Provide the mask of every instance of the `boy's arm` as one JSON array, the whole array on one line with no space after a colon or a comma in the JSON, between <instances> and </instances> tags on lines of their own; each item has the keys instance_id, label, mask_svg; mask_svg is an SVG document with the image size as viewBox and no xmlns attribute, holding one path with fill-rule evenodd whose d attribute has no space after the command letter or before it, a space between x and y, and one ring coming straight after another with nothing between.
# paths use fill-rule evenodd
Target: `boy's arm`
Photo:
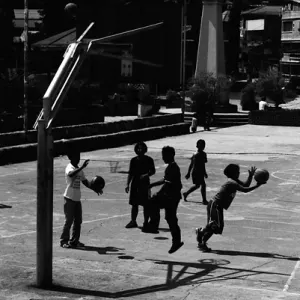
<instances>
[{"instance_id":1,"label":"boy's arm","mask_svg":"<svg viewBox=\"0 0 300 300\"><path fill-rule=\"evenodd\" d=\"M155 174L156 173L155 164L154 166L154 161L155 160L151 159L151 164L150 169L148 175L149 177Z\"/></svg>"},{"instance_id":2,"label":"boy's arm","mask_svg":"<svg viewBox=\"0 0 300 300\"><path fill-rule=\"evenodd\" d=\"M146 178L144 177L149 177L155 174L156 172L156 171L153 159L152 158L150 163L149 170L147 173L141 175L141 179Z\"/></svg>"},{"instance_id":3,"label":"boy's arm","mask_svg":"<svg viewBox=\"0 0 300 300\"><path fill-rule=\"evenodd\" d=\"M191 161L189 165L188 171L186 175L186 179L188 177L189 179L190 175L190 174L194 164L194 154L191 159Z\"/></svg>"},{"instance_id":4,"label":"boy's arm","mask_svg":"<svg viewBox=\"0 0 300 300\"><path fill-rule=\"evenodd\" d=\"M72 178L73 177L79 172L85 168L88 164L89 163L89 159L87 160L85 160L81 167L78 168L68 173L68 176Z\"/></svg>"},{"instance_id":5,"label":"boy's arm","mask_svg":"<svg viewBox=\"0 0 300 300\"><path fill-rule=\"evenodd\" d=\"M244 182L243 182L239 180L237 180L238 184L244 187L249 187L252 181L254 174L256 170L256 167L251 167L250 170L248 170L249 175L248 176L247 180Z\"/></svg>"},{"instance_id":6,"label":"boy's arm","mask_svg":"<svg viewBox=\"0 0 300 300\"><path fill-rule=\"evenodd\" d=\"M152 188L153 187L162 185L166 183L165 179L161 179L161 180L154 182L149 185L149 188Z\"/></svg>"},{"instance_id":7,"label":"boy's arm","mask_svg":"<svg viewBox=\"0 0 300 300\"><path fill-rule=\"evenodd\" d=\"M256 189L262 185L261 183L257 183L257 184L251 187L246 187L239 185L238 184L237 191L241 192L246 193L250 192Z\"/></svg>"}]
</instances>

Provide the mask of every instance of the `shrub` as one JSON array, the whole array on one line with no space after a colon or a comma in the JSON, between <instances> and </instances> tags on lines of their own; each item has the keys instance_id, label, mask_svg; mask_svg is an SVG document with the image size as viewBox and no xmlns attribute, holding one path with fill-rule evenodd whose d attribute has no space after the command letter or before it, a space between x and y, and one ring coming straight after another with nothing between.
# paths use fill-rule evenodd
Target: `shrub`
<instances>
[{"instance_id":1,"label":"shrub","mask_svg":"<svg viewBox=\"0 0 300 300\"><path fill-rule=\"evenodd\" d=\"M247 86L242 89L241 96L241 105L243 110L248 110L250 111L258 109L258 104L256 101L256 95L255 90L256 92L256 87L255 83L249 83Z\"/></svg>"},{"instance_id":2,"label":"shrub","mask_svg":"<svg viewBox=\"0 0 300 300\"><path fill-rule=\"evenodd\" d=\"M217 102L219 101L220 94L225 91L229 91L233 83L231 76L221 75L216 76L212 73L207 72L203 72L195 78L192 78L189 82L189 90L194 98L196 98L205 93L210 101Z\"/></svg>"},{"instance_id":3,"label":"shrub","mask_svg":"<svg viewBox=\"0 0 300 300\"><path fill-rule=\"evenodd\" d=\"M271 99L271 100L275 102L275 106L278 107L280 103L281 104L284 103L283 98L284 80L281 75L280 73L273 71L268 71L268 72L260 74L259 78L255 81L257 94L262 97L267 97Z\"/></svg>"}]
</instances>

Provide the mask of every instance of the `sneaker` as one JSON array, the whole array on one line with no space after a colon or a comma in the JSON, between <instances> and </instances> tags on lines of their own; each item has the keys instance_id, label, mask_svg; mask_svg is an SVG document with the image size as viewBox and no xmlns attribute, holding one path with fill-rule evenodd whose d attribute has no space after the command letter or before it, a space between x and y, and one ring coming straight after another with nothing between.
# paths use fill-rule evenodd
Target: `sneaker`
<instances>
[{"instance_id":1,"label":"sneaker","mask_svg":"<svg viewBox=\"0 0 300 300\"><path fill-rule=\"evenodd\" d=\"M184 192L182 195L183 195L183 198L186 203L187 201L187 193Z\"/></svg>"},{"instance_id":2,"label":"sneaker","mask_svg":"<svg viewBox=\"0 0 300 300\"><path fill-rule=\"evenodd\" d=\"M202 251L203 252L211 252L211 248L208 247L206 243L199 243L198 245L198 249Z\"/></svg>"},{"instance_id":3,"label":"sneaker","mask_svg":"<svg viewBox=\"0 0 300 300\"><path fill-rule=\"evenodd\" d=\"M201 226L200 228L196 228L195 231L196 235L196 239L198 243L202 243L203 231L201 230L203 230Z\"/></svg>"},{"instance_id":4,"label":"sneaker","mask_svg":"<svg viewBox=\"0 0 300 300\"><path fill-rule=\"evenodd\" d=\"M157 234L159 233L158 228L154 228L154 227L147 225L149 226L144 227L143 225L142 232L146 233L150 233Z\"/></svg>"},{"instance_id":5,"label":"sneaker","mask_svg":"<svg viewBox=\"0 0 300 300\"><path fill-rule=\"evenodd\" d=\"M71 248L71 246L67 243L62 243L60 246L63 248Z\"/></svg>"},{"instance_id":6,"label":"sneaker","mask_svg":"<svg viewBox=\"0 0 300 300\"><path fill-rule=\"evenodd\" d=\"M85 246L86 245L80 242L75 243L77 244L69 243L69 246L72 248L80 248Z\"/></svg>"},{"instance_id":7,"label":"sneaker","mask_svg":"<svg viewBox=\"0 0 300 300\"><path fill-rule=\"evenodd\" d=\"M167 252L170 254L174 253L175 252L185 244L183 242L179 242L179 243L172 244L172 245L169 251Z\"/></svg>"},{"instance_id":8,"label":"sneaker","mask_svg":"<svg viewBox=\"0 0 300 300\"><path fill-rule=\"evenodd\" d=\"M138 226L139 225L135 222L137 221L131 221L124 227L127 228L137 228Z\"/></svg>"}]
</instances>

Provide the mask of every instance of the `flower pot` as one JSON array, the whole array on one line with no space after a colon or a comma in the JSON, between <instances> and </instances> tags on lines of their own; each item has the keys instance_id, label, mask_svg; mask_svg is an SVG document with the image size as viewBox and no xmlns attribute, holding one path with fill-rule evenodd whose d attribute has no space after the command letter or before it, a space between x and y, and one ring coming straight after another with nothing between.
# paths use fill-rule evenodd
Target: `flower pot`
<instances>
[{"instance_id":1,"label":"flower pot","mask_svg":"<svg viewBox=\"0 0 300 300\"><path fill-rule=\"evenodd\" d=\"M149 114L153 107L153 105L139 103L138 106L138 117L144 117L149 116Z\"/></svg>"}]
</instances>

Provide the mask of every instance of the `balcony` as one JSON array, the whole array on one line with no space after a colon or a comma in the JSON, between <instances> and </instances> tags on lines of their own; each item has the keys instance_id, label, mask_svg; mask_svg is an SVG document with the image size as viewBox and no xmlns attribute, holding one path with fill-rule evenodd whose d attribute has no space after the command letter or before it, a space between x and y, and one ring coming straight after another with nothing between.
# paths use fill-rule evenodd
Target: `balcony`
<instances>
[{"instance_id":1,"label":"balcony","mask_svg":"<svg viewBox=\"0 0 300 300\"><path fill-rule=\"evenodd\" d=\"M294 19L292 20L296 19L300 19L300 11L284 11L282 14L282 20L287 20Z\"/></svg>"},{"instance_id":2,"label":"balcony","mask_svg":"<svg viewBox=\"0 0 300 300\"><path fill-rule=\"evenodd\" d=\"M292 30L294 31L290 31L282 32L281 37L281 42L300 42L300 31L297 29Z\"/></svg>"}]
</instances>

